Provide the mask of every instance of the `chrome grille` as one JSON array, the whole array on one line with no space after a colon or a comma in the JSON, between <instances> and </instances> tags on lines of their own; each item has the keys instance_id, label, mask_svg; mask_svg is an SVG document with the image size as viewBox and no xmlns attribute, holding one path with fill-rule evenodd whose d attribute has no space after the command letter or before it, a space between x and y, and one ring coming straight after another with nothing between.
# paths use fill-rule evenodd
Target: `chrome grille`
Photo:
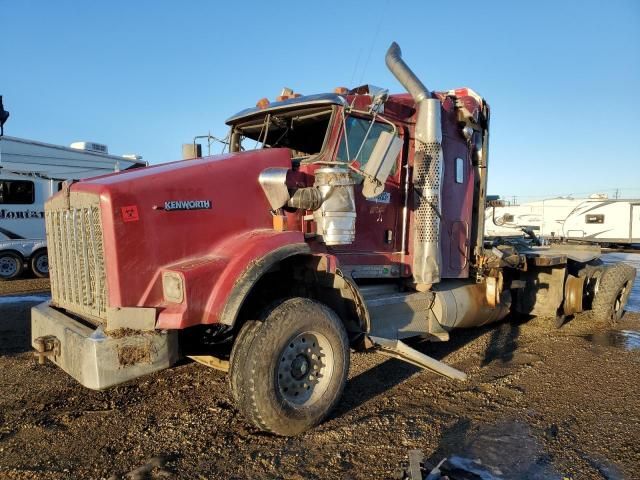
<instances>
[{"instance_id":1,"label":"chrome grille","mask_svg":"<svg viewBox=\"0 0 640 480\"><path fill-rule=\"evenodd\" d=\"M45 213L52 296L53 303L72 312L102 319L106 319L106 284L102 229L99 205L97 204L60 210L47 208Z\"/></svg>"}]
</instances>

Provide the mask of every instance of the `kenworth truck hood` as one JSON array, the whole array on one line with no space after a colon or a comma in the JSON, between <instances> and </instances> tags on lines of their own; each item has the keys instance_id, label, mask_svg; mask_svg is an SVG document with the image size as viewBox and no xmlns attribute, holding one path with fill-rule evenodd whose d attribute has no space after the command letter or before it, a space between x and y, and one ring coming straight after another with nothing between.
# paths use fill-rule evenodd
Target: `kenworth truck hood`
<instances>
[{"instance_id":1,"label":"kenworth truck hood","mask_svg":"<svg viewBox=\"0 0 640 480\"><path fill-rule=\"evenodd\" d=\"M248 232L273 228L269 204L258 182L259 173L269 167L290 167L290 151L286 149L267 149L255 151L227 154L199 159L186 160L99 177L75 183L66 191L59 192L47 204L47 212L59 212L65 208L73 215L74 208L84 204L99 205L104 256L104 275L106 279L106 307L160 306L163 301L161 272L163 268L190 260L198 260L214 254L218 246ZM92 232L78 232L75 220L69 220L74 226L70 235L79 238ZM68 282L65 278L57 280L53 271L52 282ZM69 234L62 230L62 237Z\"/></svg>"}]
</instances>

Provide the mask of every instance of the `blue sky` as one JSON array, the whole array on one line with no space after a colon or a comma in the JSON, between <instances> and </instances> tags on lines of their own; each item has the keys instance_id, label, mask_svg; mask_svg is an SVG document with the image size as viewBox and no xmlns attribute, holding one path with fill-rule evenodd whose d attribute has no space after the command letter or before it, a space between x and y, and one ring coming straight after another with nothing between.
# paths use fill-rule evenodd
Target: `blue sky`
<instances>
[{"instance_id":1,"label":"blue sky","mask_svg":"<svg viewBox=\"0 0 640 480\"><path fill-rule=\"evenodd\" d=\"M640 197L640 95L640 2L633 0L585 1L394 2L389 0L358 2L332 1L315 2L79 1L32 1L0 0L0 92L11 115L4 133L63 145L82 139L106 143L113 154L138 153L153 164L180 158L182 144L210 130L216 136L226 135L225 118L265 97L274 98L285 85L305 94L330 91L335 87L371 83L398 92L403 90L384 66L384 53L394 39L402 46L404 58L430 89L444 90L467 85L482 94L492 107L489 191L504 196L535 197L572 193L578 195L620 188L622 195Z\"/></svg>"}]
</instances>

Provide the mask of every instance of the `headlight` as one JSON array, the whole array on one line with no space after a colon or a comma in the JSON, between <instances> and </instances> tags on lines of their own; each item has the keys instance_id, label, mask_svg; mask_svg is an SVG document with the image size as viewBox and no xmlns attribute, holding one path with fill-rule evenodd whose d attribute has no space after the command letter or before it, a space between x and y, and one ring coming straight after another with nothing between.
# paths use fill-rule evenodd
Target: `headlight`
<instances>
[{"instance_id":1,"label":"headlight","mask_svg":"<svg viewBox=\"0 0 640 480\"><path fill-rule=\"evenodd\" d=\"M175 303L182 303L184 299L184 282L183 278L180 274L173 272L164 272L162 280L163 286L163 294L165 301Z\"/></svg>"}]
</instances>

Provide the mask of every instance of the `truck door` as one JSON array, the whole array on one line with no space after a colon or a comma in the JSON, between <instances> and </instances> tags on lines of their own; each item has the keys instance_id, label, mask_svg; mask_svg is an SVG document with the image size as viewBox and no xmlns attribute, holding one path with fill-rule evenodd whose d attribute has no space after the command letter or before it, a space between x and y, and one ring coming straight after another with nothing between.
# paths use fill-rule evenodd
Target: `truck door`
<instances>
[{"instance_id":1,"label":"truck door","mask_svg":"<svg viewBox=\"0 0 640 480\"><path fill-rule=\"evenodd\" d=\"M460 138L445 135L443 139L444 161L442 183L442 205L440 227L440 235L442 262L440 274L442 278L467 278L469 270L471 218L473 202L474 174L467 143Z\"/></svg>"},{"instance_id":2,"label":"truck door","mask_svg":"<svg viewBox=\"0 0 640 480\"><path fill-rule=\"evenodd\" d=\"M343 263L366 264L375 264L390 263L390 255L401 248L401 215L403 202L402 181L402 159L406 156L401 152L386 182L384 192L374 199L366 199L362 194L362 183L356 185L356 239L352 245L335 248L336 253L340 253ZM355 166L362 169L368 160L376 142L383 131L391 132L394 128L386 122L376 121L371 126L371 119L356 117L346 117L346 135L342 135L336 160L344 162L356 160Z\"/></svg>"}]
</instances>

